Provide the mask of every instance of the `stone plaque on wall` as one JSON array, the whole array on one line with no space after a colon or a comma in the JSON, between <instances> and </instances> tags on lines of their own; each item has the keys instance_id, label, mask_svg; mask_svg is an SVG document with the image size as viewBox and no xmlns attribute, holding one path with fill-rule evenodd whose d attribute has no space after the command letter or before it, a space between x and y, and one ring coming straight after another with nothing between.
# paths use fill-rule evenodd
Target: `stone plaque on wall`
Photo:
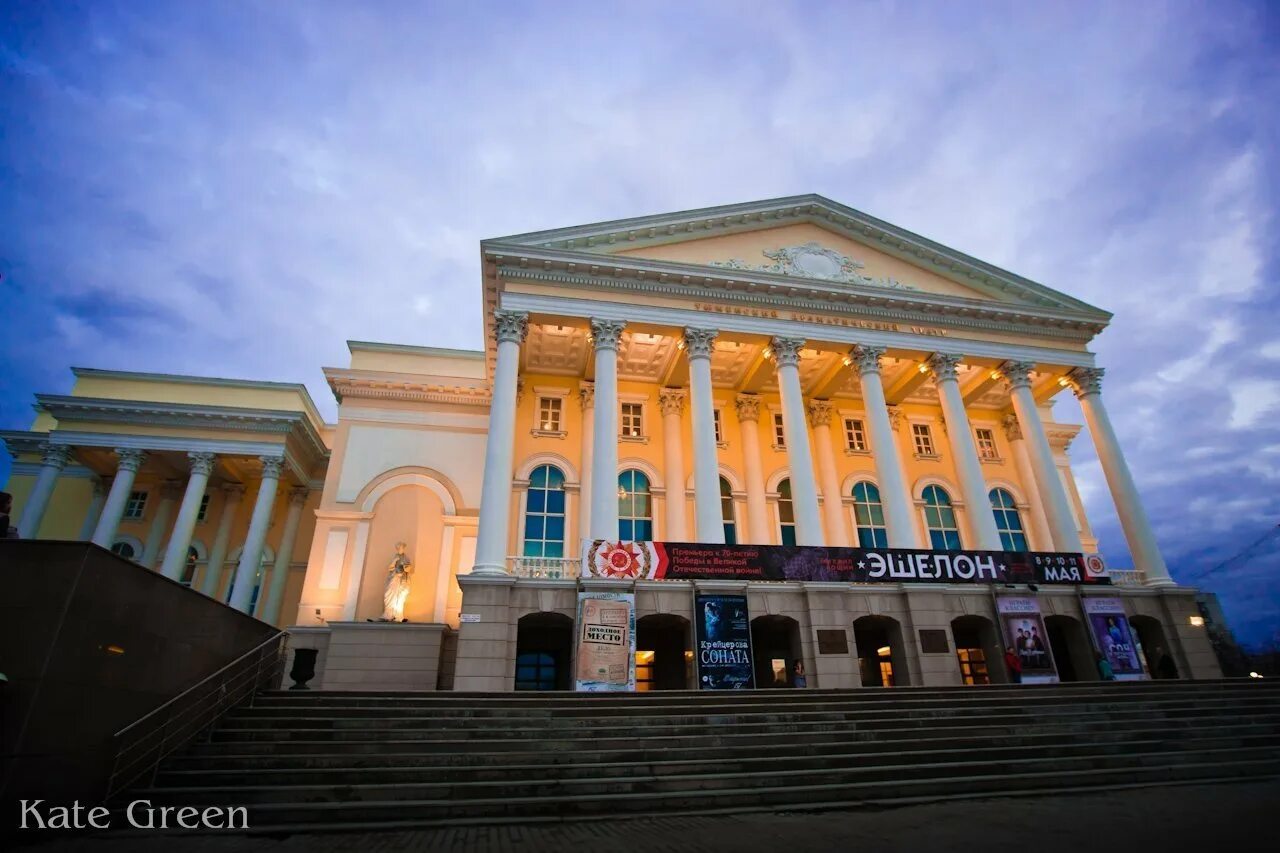
<instances>
[{"instance_id":1,"label":"stone plaque on wall","mask_svg":"<svg viewBox=\"0 0 1280 853\"><path fill-rule=\"evenodd\" d=\"M817 632L818 648L819 654L849 654L847 635L844 630L821 630Z\"/></svg>"},{"instance_id":2,"label":"stone plaque on wall","mask_svg":"<svg viewBox=\"0 0 1280 853\"><path fill-rule=\"evenodd\" d=\"M949 645L946 631L942 629L919 629L920 644L922 653L949 653Z\"/></svg>"}]
</instances>

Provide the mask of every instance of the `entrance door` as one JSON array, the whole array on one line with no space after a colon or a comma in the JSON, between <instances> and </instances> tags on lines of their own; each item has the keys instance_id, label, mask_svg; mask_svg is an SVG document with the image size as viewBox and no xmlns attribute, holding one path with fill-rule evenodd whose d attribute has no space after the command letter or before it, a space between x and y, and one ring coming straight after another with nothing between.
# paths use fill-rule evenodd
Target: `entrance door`
<instances>
[{"instance_id":1,"label":"entrance door","mask_svg":"<svg viewBox=\"0 0 1280 853\"><path fill-rule=\"evenodd\" d=\"M693 685L693 657L690 622L682 617L669 614L655 614L638 619L636 630L636 688L638 692L657 690L672 690L691 689Z\"/></svg>"},{"instance_id":2,"label":"entrance door","mask_svg":"<svg viewBox=\"0 0 1280 853\"><path fill-rule=\"evenodd\" d=\"M751 624L751 637L756 688L782 688L794 686L794 667L801 654L798 622L788 617L771 615L755 618Z\"/></svg>"}]
</instances>

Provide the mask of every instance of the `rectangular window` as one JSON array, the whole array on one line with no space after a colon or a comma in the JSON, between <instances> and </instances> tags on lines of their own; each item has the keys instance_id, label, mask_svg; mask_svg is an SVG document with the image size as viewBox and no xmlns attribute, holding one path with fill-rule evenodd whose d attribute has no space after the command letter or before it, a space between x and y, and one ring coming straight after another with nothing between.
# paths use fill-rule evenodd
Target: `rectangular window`
<instances>
[{"instance_id":1,"label":"rectangular window","mask_svg":"<svg viewBox=\"0 0 1280 853\"><path fill-rule=\"evenodd\" d=\"M538 407L538 430L544 432L562 432L562 410L563 400L558 397L540 397Z\"/></svg>"},{"instance_id":2,"label":"rectangular window","mask_svg":"<svg viewBox=\"0 0 1280 853\"><path fill-rule=\"evenodd\" d=\"M774 413L773 417L774 439L774 446L778 448L785 448L786 444L783 417L782 413Z\"/></svg>"},{"instance_id":3,"label":"rectangular window","mask_svg":"<svg viewBox=\"0 0 1280 853\"><path fill-rule=\"evenodd\" d=\"M844 426L846 442L846 449L852 451L866 451L867 447L864 426L862 420L853 418L844 418Z\"/></svg>"},{"instance_id":4,"label":"rectangular window","mask_svg":"<svg viewBox=\"0 0 1280 853\"><path fill-rule=\"evenodd\" d=\"M144 515L148 494L146 491L131 491L126 506L123 516L125 519L136 520L141 519Z\"/></svg>"},{"instance_id":5,"label":"rectangular window","mask_svg":"<svg viewBox=\"0 0 1280 853\"><path fill-rule=\"evenodd\" d=\"M922 456L931 456L935 455L935 451L930 428L928 424L920 423L911 424L914 443L915 453Z\"/></svg>"},{"instance_id":6,"label":"rectangular window","mask_svg":"<svg viewBox=\"0 0 1280 853\"><path fill-rule=\"evenodd\" d=\"M197 515L197 522L201 523L206 521L211 497L211 493L205 493L202 498Z\"/></svg>"},{"instance_id":7,"label":"rectangular window","mask_svg":"<svg viewBox=\"0 0 1280 853\"><path fill-rule=\"evenodd\" d=\"M718 445L724 442L722 426L721 410L716 408L713 412L713 419L715 439Z\"/></svg>"},{"instance_id":8,"label":"rectangular window","mask_svg":"<svg viewBox=\"0 0 1280 853\"><path fill-rule=\"evenodd\" d=\"M620 425L622 438L643 438L643 403L621 403L621 418Z\"/></svg>"},{"instance_id":9,"label":"rectangular window","mask_svg":"<svg viewBox=\"0 0 1280 853\"><path fill-rule=\"evenodd\" d=\"M995 460L999 458L997 452L993 432L991 429L983 428L977 428L975 432L978 454L981 459L988 460Z\"/></svg>"}]
</instances>

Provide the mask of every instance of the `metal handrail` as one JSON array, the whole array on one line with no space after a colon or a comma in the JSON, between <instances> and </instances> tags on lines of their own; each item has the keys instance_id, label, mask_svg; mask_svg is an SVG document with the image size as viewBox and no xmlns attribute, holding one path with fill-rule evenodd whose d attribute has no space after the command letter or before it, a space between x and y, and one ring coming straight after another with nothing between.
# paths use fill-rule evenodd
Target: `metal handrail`
<instances>
[{"instance_id":1,"label":"metal handrail","mask_svg":"<svg viewBox=\"0 0 1280 853\"><path fill-rule=\"evenodd\" d=\"M288 634L280 630L269 638L112 735L113 752L112 769L107 781L104 800L108 800L149 772L153 782L161 762L209 727L228 710L247 698L250 702L260 687L271 682L282 672Z\"/></svg>"}]
</instances>

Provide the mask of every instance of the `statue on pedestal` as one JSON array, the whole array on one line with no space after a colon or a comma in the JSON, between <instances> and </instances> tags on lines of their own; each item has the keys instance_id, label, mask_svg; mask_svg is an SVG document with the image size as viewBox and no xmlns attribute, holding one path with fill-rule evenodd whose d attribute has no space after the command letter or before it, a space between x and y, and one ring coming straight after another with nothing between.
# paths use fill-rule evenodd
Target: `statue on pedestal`
<instances>
[{"instance_id":1,"label":"statue on pedestal","mask_svg":"<svg viewBox=\"0 0 1280 853\"><path fill-rule=\"evenodd\" d=\"M388 576L384 591L384 612L378 621L403 622L409 621L403 615L404 607L410 588L413 565L405 553L407 543L399 542L395 545L396 555L388 569Z\"/></svg>"}]
</instances>

